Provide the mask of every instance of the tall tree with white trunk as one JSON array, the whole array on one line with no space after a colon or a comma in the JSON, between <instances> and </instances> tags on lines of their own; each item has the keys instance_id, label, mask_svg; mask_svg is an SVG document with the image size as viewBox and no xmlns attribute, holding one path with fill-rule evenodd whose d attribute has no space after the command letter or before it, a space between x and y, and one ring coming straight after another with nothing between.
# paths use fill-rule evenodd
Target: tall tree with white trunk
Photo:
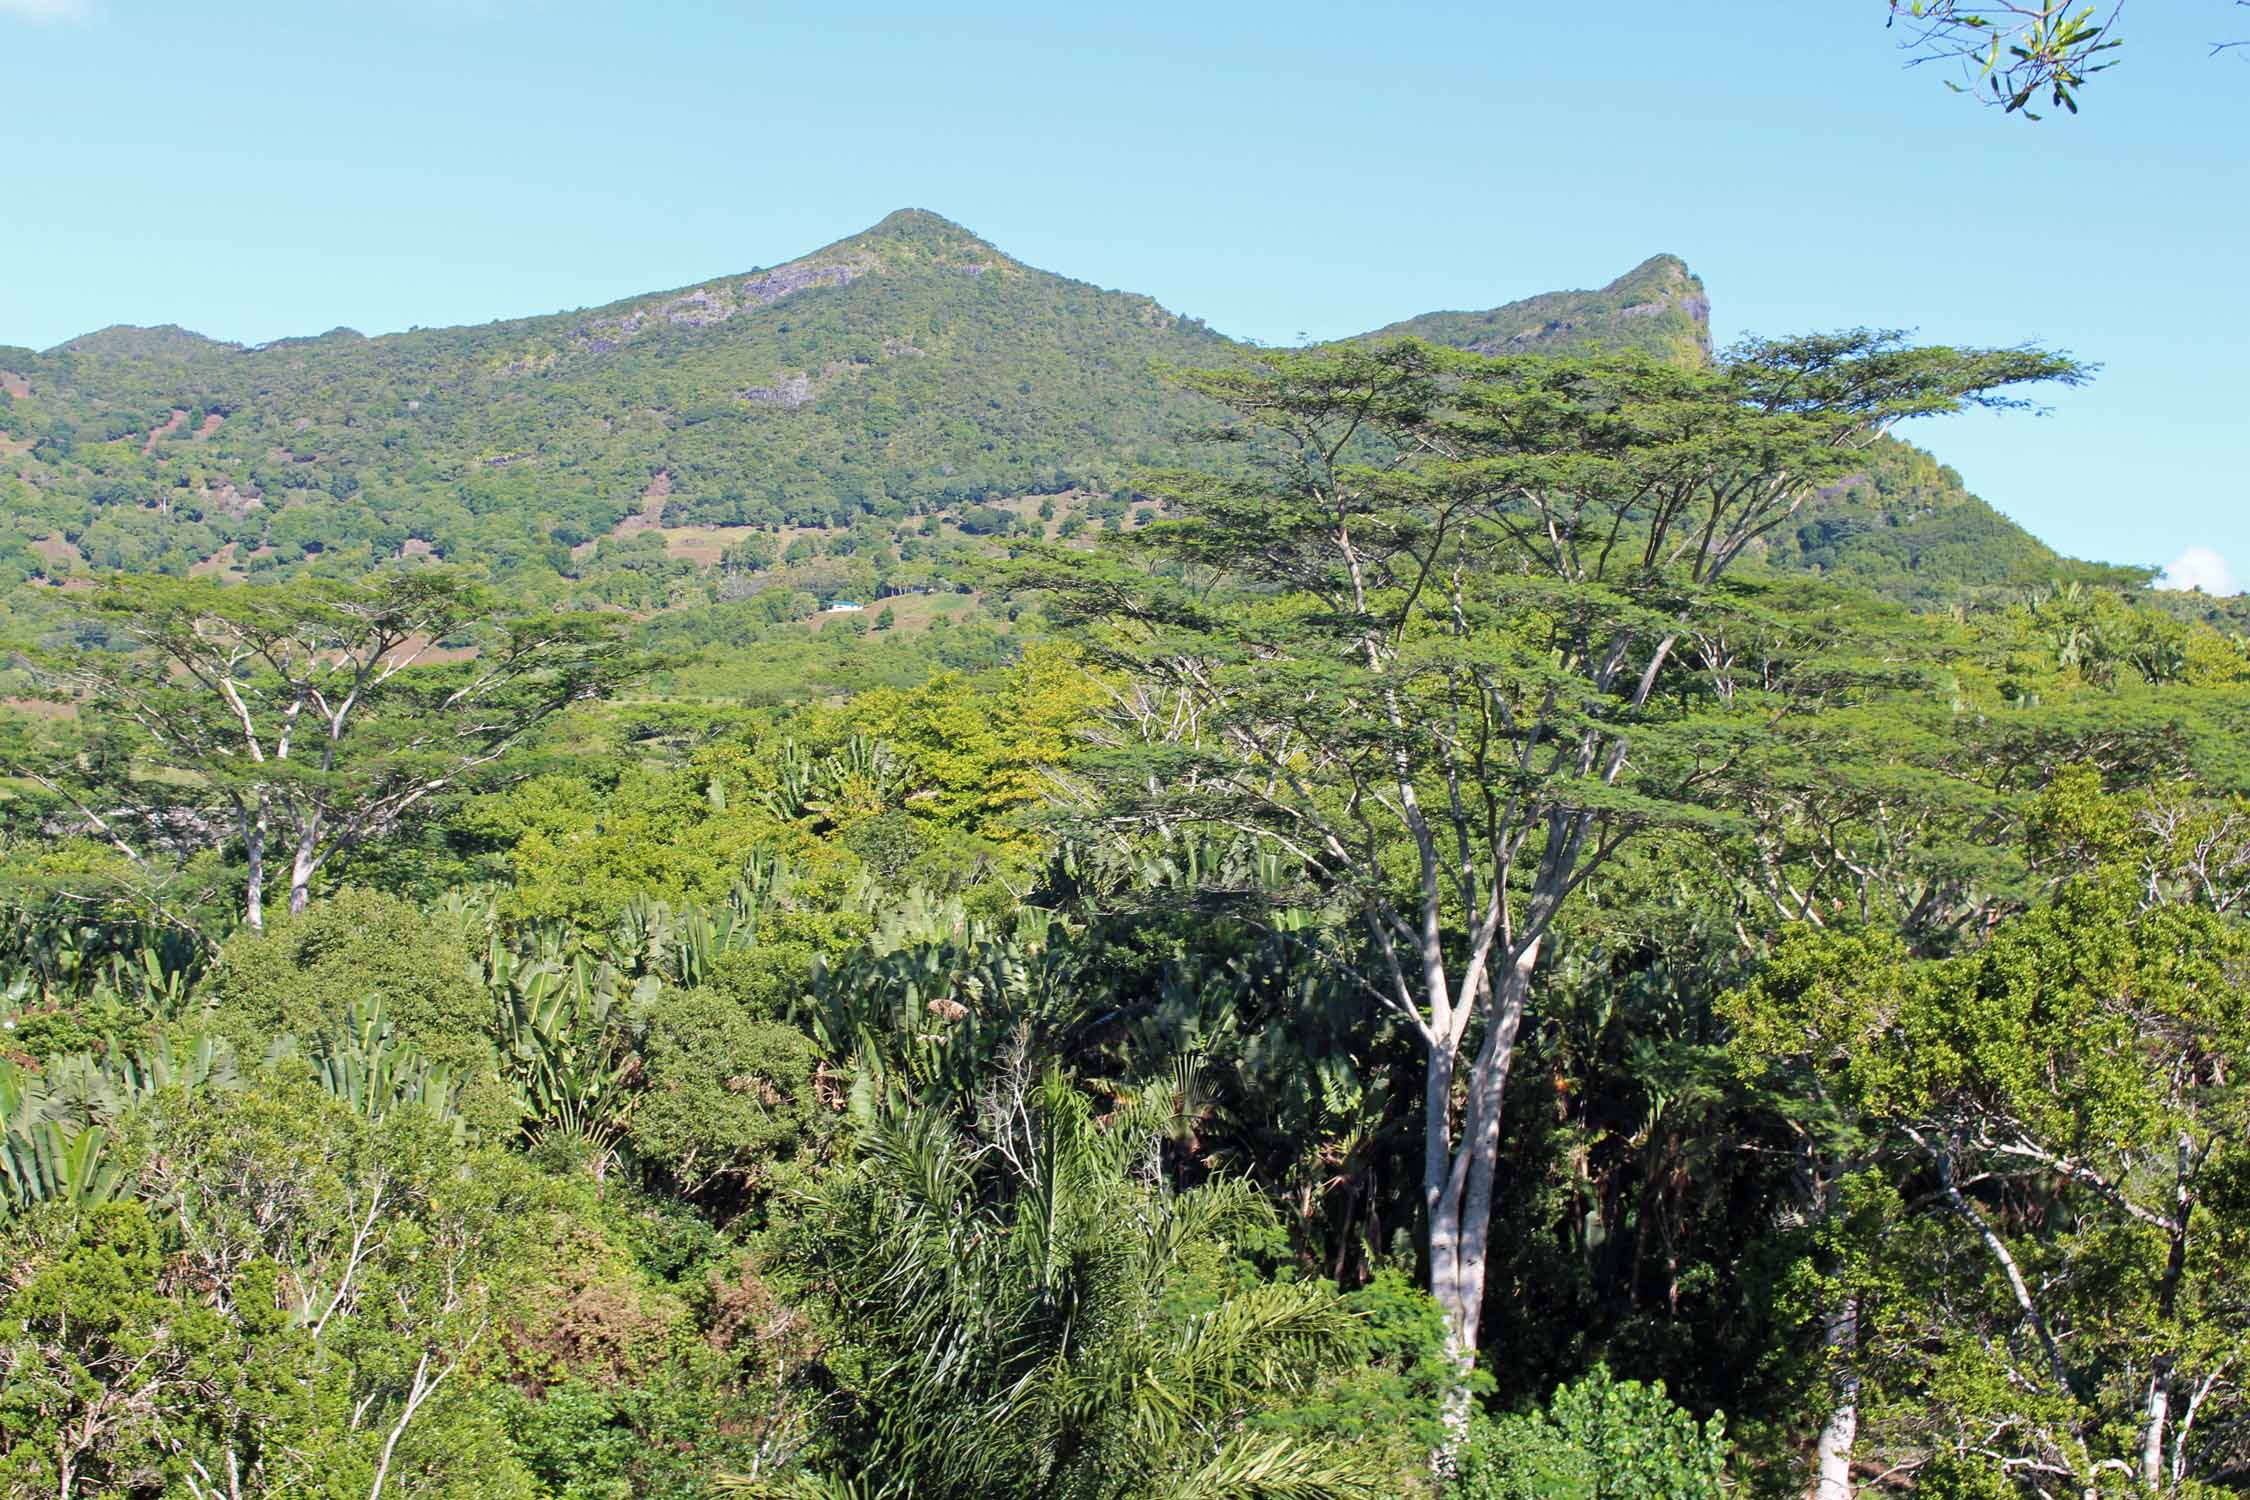
<instances>
[{"instance_id":1,"label":"tall tree with white trunk","mask_svg":"<svg viewBox=\"0 0 2250 1500\"><path fill-rule=\"evenodd\" d=\"M1247 461L1156 482L1174 519L1127 540L1123 559L1067 560L1034 571L1118 683L1106 815L1121 825L1210 823L1248 832L1291 857L1310 888L1349 914L1360 938L1343 955L1370 1000L1418 1037L1425 1057L1422 1186L1430 1289L1444 1309L1458 1371L1448 1414L1464 1423L1482 1312L1505 1088L1541 958L1572 893L1643 829L1717 822L1714 800L1748 733L1799 706L1799 631L1772 618L1737 566L1898 419L2015 402L2000 392L2026 381L2079 378L2070 360L2037 352L1913 348L1894 335L1858 332L1743 345L1714 366L1689 370L1638 358L1488 358L1411 343L1272 354L1185 380L1233 415L1215 435Z\"/></svg>"}]
</instances>

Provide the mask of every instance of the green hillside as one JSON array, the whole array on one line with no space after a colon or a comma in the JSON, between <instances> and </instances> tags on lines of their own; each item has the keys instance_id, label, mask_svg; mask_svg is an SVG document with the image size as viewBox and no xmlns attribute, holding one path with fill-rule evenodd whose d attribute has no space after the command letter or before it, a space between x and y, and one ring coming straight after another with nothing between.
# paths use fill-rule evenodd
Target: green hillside
<instances>
[{"instance_id":1,"label":"green hillside","mask_svg":"<svg viewBox=\"0 0 2250 1500\"><path fill-rule=\"evenodd\" d=\"M577 312L368 338L348 329L246 349L172 327L103 329L44 352L0 347L0 507L19 542L0 555L0 585L58 581L82 569L254 574L315 564L341 571L422 554L466 564L528 592L649 609L680 601L682 583L730 556L756 569L787 549L863 560L807 584L814 596L887 583L898 565L899 522L944 515L918 550L927 564L947 541L1033 524L1020 496L1053 496L1045 526L1117 523L1133 473L1181 455L1180 437L1211 414L1160 377L1159 366L1221 363L1247 348L1144 298L1028 268L947 219L912 209L787 264ZM2052 569L2055 556L1965 492L1952 472L1902 448L1876 456L1866 482L1835 491L1770 555L1914 598ZM1632 348L1682 360L1708 357L1708 301L1701 283L1675 257L1657 256L1595 292L1553 292L1484 312L1436 312L1379 330L1491 352ZM828 540L856 526L864 535L839 549Z\"/></svg>"},{"instance_id":2,"label":"green hillside","mask_svg":"<svg viewBox=\"0 0 2250 1500\"><path fill-rule=\"evenodd\" d=\"M1968 589L2044 584L2061 572L2076 576L2089 568L2061 556L1965 489L1959 474L1918 447L1886 438L1868 452L1866 473L1821 493L1793 522L1765 540L1765 559L1778 567L1813 571L1919 605L1937 604Z\"/></svg>"}]
</instances>

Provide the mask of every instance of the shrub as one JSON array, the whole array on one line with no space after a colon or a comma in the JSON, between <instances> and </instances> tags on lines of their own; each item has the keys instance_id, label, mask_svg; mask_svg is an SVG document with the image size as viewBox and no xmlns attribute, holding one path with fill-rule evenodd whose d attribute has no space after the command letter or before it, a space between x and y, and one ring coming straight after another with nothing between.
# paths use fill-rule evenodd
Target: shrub
<instances>
[{"instance_id":1,"label":"shrub","mask_svg":"<svg viewBox=\"0 0 2250 1500\"><path fill-rule=\"evenodd\" d=\"M786 1025L757 1019L713 989L668 994L648 1012L642 1050L647 1089L633 1112L627 1136L639 1159L671 1176L685 1193L697 1194L724 1183L748 1186L796 1150L811 1124L813 1043Z\"/></svg>"},{"instance_id":2,"label":"shrub","mask_svg":"<svg viewBox=\"0 0 2250 1500\"><path fill-rule=\"evenodd\" d=\"M481 1129L504 1129L514 1124L514 1108L497 1076L491 1038L494 1014L490 998L475 976L474 958L460 937L404 901L379 892L348 888L300 913L273 921L264 933L240 931L225 946L211 987L212 1025L247 1057L257 1057L282 1035L307 1041L341 1026L354 1004L376 995L399 1040L449 1068L464 1084L462 1114Z\"/></svg>"},{"instance_id":3,"label":"shrub","mask_svg":"<svg viewBox=\"0 0 2250 1500\"><path fill-rule=\"evenodd\" d=\"M1542 1412L1477 1418L1461 1453L1453 1500L1723 1500L1728 1447L1721 1416L1702 1423L1669 1399L1662 1383L1616 1382L1606 1368L1598 1367L1583 1379L1557 1389Z\"/></svg>"}]
</instances>

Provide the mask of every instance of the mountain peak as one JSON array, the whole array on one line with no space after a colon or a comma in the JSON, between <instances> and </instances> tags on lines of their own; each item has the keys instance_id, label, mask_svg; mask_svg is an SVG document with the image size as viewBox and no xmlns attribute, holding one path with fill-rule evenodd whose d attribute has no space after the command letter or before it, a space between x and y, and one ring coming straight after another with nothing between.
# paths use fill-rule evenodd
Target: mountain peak
<instances>
[{"instance_id":1,"label":"mountain peak","mask_svg":"<svg viewBox=\"0 0 2250 1500\"><path fill-rule=\"evenodd\" d=\"M956 237L978 238L963 226L931 210L913 207L903 207L888 214L865 233L900 237L934 233Z\"/></svg>"},{"instance_id":2,"label":"mountain peak","mask_svg":"<svg viewBox=\"0 0 2250 1500\"><path fill-rule=\"evenodd\" d=\"M832 248L903 248L924 256L986 260L1003 259L997 248L962 225L926 209L902 208L889 214L868 229L841 242Z\"/></svg>"},{"instance_id":3,"label":"mountain peak","mask_svg":"<svg viewBox=\"0 0 2250 1500\"><path fill-rule=\"evenodd\" d=\"M1669 253L1657 253L1606 285L1605 290L1623 289L1644 282L1674 285L1693 282L1699 289L1701 284L1681 258Z\"/></svg>"},{"instance_id":4,"label":"mountain peak","mask_svg":"<svg viewBox=\"0 0 2250 1500\"><path fill-rule=\"evenodd\" d=\"M1690 365L1709 360L1709 302L1703 286L1679 256L1656 254L1597 290L1552 292L1486 310L1433 312L1389 326L1368 337L1411 336L1484 354L1581 353L1597 349L1634 349Z\"/></svg>"},{"instance_id":5,"label":"mountain peak","mask_svg":"<svg viewBox=\"0 0 2250 1500\"><path fill-rule=\"evenodd\" d=\"M1669 252L1658 252L1648 258L1629 275L1642 273L1660 269L1668 269L1668 273L1676 277L1693 278L1685 262L1681 257Z\"/></svg>"}]
</instances>

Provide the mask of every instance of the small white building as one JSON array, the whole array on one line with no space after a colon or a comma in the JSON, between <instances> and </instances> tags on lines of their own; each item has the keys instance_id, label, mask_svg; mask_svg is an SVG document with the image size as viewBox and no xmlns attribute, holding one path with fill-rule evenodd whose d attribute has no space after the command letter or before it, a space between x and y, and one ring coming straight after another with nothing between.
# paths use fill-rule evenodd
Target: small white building
<instances>
[{"instance_id":1,"label":"small white building","mask_svg":"<svg viewBox=\"0 0 2250 1500\"><path fill-rule=\"evenodd\" d=\"M826 611L831 613L864 612L867 606L855 601L839 599L831 602Z\"/></svg>"}]
</instances>

